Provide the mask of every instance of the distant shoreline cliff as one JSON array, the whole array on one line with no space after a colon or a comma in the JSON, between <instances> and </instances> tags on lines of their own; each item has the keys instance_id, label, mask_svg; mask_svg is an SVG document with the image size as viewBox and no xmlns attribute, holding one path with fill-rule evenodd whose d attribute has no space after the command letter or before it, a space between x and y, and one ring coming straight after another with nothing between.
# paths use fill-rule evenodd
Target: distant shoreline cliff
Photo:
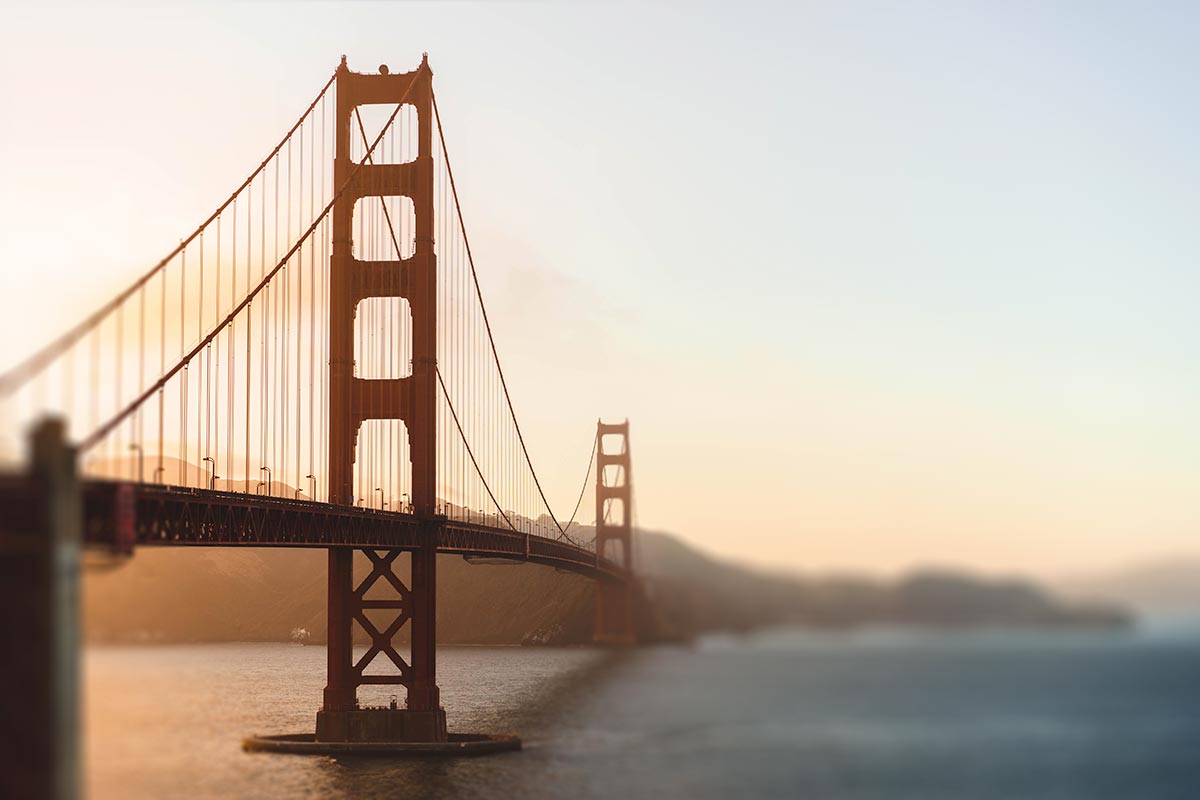
<instances>
[{"instance_id":1,"label":"distant shoreline cliff","mask_svg":"<svg viewBox=\"0 0 1200 800\"><path fill-rule=\"evenodd\" d=\"M667 534L642 532L639 555L648 568L637 622L645 639L685 639L710 632L741 631L784 625L832 629L871 625L924 626L938 627L1115 628L1133 624L1130 612L1106 605L1067 605L1030 583L1018 581L989 581L950 572L918 572L893 583L854 578L814 579L770 574L717 561ZM144 548L122 566L84 573L84 638L93 643L145 642L302 641L323 644L325 633L325 553L321 550L177 548ZM446 644L581 644L591 640L594 586L586 578L534 565L488 566L468 564L454 555L439 557L438 640Z\"/></svg>"}]
</instances>

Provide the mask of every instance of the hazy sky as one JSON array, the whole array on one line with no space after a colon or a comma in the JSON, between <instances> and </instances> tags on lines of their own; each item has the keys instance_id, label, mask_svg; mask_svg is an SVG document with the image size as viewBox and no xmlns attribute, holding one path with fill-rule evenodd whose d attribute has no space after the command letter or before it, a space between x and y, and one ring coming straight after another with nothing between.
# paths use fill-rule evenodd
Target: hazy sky
<instances>
[{"instance_id":1,"label":"hazy sky","mask_svg":"<svg viewBox=\"0 0 1200 800\"><path fill-rule=\"evenodd\" d=\"M803 3L775 6L731 2L719 5L338 3L6 8L0 35L0 86L6 111L0 135L0 365L9 365L130 282L195 227L262 158L347 53L352 68L409 70L427 50L485 294L530 449L558 508L573 504L597 416L631 419L639 522L675 531L707 549L776 568L889 570L932 563L1041 574L1093 569L1200 549L1200 130L1198 14L1186 4Z\"/></svg>"}]
</instances>

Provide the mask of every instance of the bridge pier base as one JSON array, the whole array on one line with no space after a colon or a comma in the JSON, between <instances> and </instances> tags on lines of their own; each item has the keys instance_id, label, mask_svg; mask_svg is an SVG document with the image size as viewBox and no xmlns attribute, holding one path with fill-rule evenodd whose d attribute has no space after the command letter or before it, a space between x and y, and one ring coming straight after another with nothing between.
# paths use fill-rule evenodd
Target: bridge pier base
<instances>
[{"instance_id":1,"label":"bridge pier base","mask_svg":"<svg viewBox=\"0 0 1200 800\"><path fill-rule=\"evenodd\" d=\"M317 714L315 738L317 742L408 742L445 743L448 739L445 713L440 704L440 692L436 683L436 546L432 543L411 551L411 575L407 581L396 571L402 550L361 550L370 563L370 570L360 582L354 581L354 549L330 548L328 559L328 679L322 708ZM404 709L394 703L383 707L359 707L356 690L362 685L402 686L408 691ZM366 652L355 661L353 654L353 630L356 625L371 638ZM408 662L396 650L394 639L407 624L410 628L411 648ZM377 660L384 663L385 672L368 671Z\"/></svg>"},{"instance_id":2,"label":"bridge pier base","mask_svg":"<svg viewBox=\"0 0 1200 800\"><path fill-rule=\"evenodd\" d=\"M596 644L621 647L633 646L637 642L633 616L633 588L629 583L615 584L599 581L596 588L596 626L593 640Z\"/></svg>"},{"instance_id":3,"label":"bridge pier base","mask_svg":"<svg viewBox=\"0 0 1200 800\"><path fill-rule=\"evenodd\" d=\"M454 757L480 755L521 749L521 740L514 735L450 734L436 681L436 537L430 534L427 544L412 550L361 550L370 563L370 570L360 582L354 576L354 550L348 547L329 549L329 634L328 677L323 708L317 712L315 733L249 737L242 742L246 751L308 755L367 755L397 757ZM403 709L394 700L385 707L359 706L356 689L362 685L404 686L408 694ZM405 625L411 625L411 649L408 662L398 654L392 641ZM372 640L364 654L353 660L353 625L361 627ZM384 673L367 670L378 657L393 667ZM411 553L411 574L405 582L400 555ZM391 623L378 626L368 612L385 615Z\"/></svg>"},{"instance_id":4,"label":"bridge pier base","mask_svg":"<svg viewBox=\"0 0 1200 800\"><path fill-rule=\"evenodd\" d=\"M322 710L318 712L315 737L317 742L378 742L431 743L448 741L445 710L440 708L432 711L419 711L385 707L381 708L362 708L344 711L334 710Z\"/></svg>"}]
</instances>

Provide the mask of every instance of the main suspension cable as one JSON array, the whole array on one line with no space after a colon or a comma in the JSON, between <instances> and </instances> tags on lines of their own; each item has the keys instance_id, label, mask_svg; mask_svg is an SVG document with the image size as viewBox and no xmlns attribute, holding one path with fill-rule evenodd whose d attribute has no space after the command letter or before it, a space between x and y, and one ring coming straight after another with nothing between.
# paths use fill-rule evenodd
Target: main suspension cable
<instances>
[{"instance_id":1,"label":"main suspension cable","mask_svg":"<svg viewBox=\"0 0 1200 800\"><path fill-rule=\"evenodd\" d=\"M521 448L540 497L553 522L561 534L565 534L564 528L558 521L548 501L531 461L525 441L516 417L515 411L503 372L482 295L457 192L436 100L436 94L431 90L431 98L445 165L450 184L451 191L476 294L480 305L481 313L500 383Z\"/></svg>"},{"instance_id":2,"label":"main suspension cable","mask_svg":"<svg viewBox=\"0 0 1200 800\"><path fill-rule=\"evenodd\" d=\"M580 493L576 505L563 533L560 534L559 539L565 536L572 541L575 542L567 533L574 522L586 492L588 484L588 478L590 477L595 460L599 436L593 438L593 445L589 459L589 463L584 478Z\"/></svg>"},{"instance_id":3,"label":"main suspension cable","mask_svg":"<svg viewBox=\"0 0 1200 800\"><path fill-rule=\"evenodd\" d=\"M182 369L218 335L271 281L274 277L288 262L331 211L344 192L348 188L389 129L405 103L416 81L412 81L369 149L363 161L357 164L320 214L271 271L264 276L254 290L245 297L213 331L203 339L152 386L82 442L80 446L81 451L88 450L101 440L118 424L163 386Z\"/></svg>"},{"instance_id":4,"label":"main suspension cable","mask_svg":"<svg viewBox=\"0 0 1200 800\"><path fill-rule=\"evenodd\" d=\"M450 399L446 386L439 368L435 364L435 370L443 396L457 428L471 462L485 489L499 513L512 530L520 532L513 524L501 505L497 500L481 470L474 454L463 431L459 418Z\"/></svg>"},{"instance_id":5,"label":"main suspension cable","mask_svg":"<svg viewBox=\"0 0 1200 800\"><path fill-rule=\"evenodd\" d=\"M8 396L74 344L154 277L206 229L265 168L272 159L285 145L333 84L337 74L336 69L318 94L276 146L259 165L210 216L166 256L134 283L77 325L8 371L0 376L0 398Z\"/></svg>"},{"instance_id":6,"label":"main suspension cable","mask_svg":"<svg viewBox=\"0 0 1200 800\"><path fill-rule=\"evenodd\" d=\"M510 528L517 530L498 501L479 465L455 409L439 367L434 367L448 408L454 421L461 440L475 470L489 497ZM556 540L566 539L580 546L583 545L567 533L574 521L586 492L588 478L591 474L597 448L595 438L594 441L580 494L570 520L564 528L555 520L560 532ZM397 258L403 258L393 222L386 204L381 196L381 205L386 224ZM360 136L364 145L368 142L361 116L356 108L355 113ZM536 484L537 479L526 451L525 455ZM490 326L488 326L489 339L495 357L495 345L491 337ZM453 177L449 170L448 158L446 158L447 172L450 178L453 192ZM553 520L553 515L543 493L542 498ZM466 241L465 229L463 235L470 262L469 245ZM486 325L486 311L482 305L482 298L480 297L481 308ZM476 293L480 292L477 279L475 283ZM462 220L461 211L459 210L458 216L461 226ZM442 137L443 152L445 156L445 143ZM510 414L513 412L511 403L509 399ZM471 261L472 272L474 275L474 265ZM370 155L363 161L370 161ZM456 210L457 210L457 198L455 194ZM439 118L439 135L441 130ZM505 386L505 394L507 399L507 390ZM524 451L524 443L522 439L522 447ZM497 366L499 370L499 363L497 358ZM514 412L514 426L516 421ZM504 380L501 374L501 383ZM520 433L518 428L518 438Z\"/></svg>"}]
</instances>

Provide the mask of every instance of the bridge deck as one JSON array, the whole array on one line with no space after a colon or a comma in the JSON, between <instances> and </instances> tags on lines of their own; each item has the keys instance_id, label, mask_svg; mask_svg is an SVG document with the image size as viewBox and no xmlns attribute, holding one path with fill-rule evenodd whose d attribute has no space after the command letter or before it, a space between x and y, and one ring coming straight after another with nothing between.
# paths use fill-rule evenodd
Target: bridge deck
<instances>
[{"instance_id":1,"label":"bridge deck","mask_svg":"<svg viewBox=\"0 0 1200 800\"><path fill-rule=\"evenodd\" d=\"M414 549L435 536L439 552L533 562L605 580L625 581L625 573L617 564L573 543L479 523L470 523L439 516L424 520L412 514L329 504L313 501L154 484L87 480L83 481L84 543L126 549L138 546L347 547L370 549ZM31 501L36 485L15 475L0 478L0 494L8 504Z\"/></svg>"}]
</instances>

